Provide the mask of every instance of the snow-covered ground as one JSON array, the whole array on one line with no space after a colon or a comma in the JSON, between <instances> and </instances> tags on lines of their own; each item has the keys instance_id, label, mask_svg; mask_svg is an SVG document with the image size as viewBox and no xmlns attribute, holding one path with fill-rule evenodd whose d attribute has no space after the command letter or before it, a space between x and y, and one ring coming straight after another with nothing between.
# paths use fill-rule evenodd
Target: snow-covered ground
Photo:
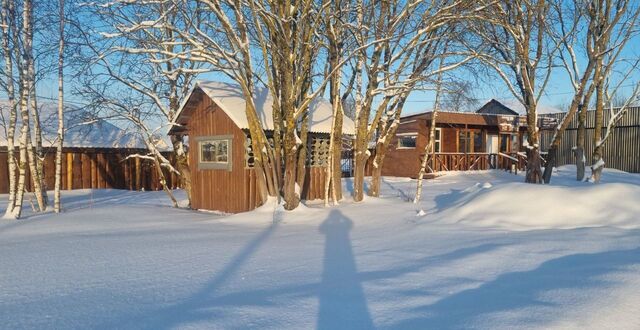
<instances>
[{"instance_id":1,"label":"snow-covered ground","mask_svg":"<svg viewBox=\"0 0 640 330\"><path fill-rule=\"evenodd\" d=\"M547 328L568 329L640 329L640 176L607 170L600 185L574 182L572 168L561 168L551 186L524 185L521 178L499 171L451 174L426 182L421 205L406 202L414 196L415 180L385 177L383 197L356 204L346 201L337 207L325 208L316 202L289 213L274 212L271 205L252 212L230 216L170 208L162 192L75 191L64 194L65 214L34 215L20 221L0 220L0 328L79 328L181 328L364 329L368 328L433 329L477 328L482 329ZM0 195L0 213L7 198ZM426 215L415 216L422 209Z\"/></svg>"}]
</instances>

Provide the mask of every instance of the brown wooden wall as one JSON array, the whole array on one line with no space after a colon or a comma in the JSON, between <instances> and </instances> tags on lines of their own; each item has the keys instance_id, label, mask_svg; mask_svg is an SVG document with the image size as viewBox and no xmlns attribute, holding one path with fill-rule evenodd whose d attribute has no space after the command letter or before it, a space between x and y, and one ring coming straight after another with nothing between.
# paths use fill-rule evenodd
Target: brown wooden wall
<instances>
[{"instance_id":1,"label":"brown wooden wall","mask_svg":"<svg viewBox=\"0 0 640 330\"><path fill-rule=\"evenodd\" d=\"M409 120L399 125L396 134L414 133L418 133L416 140L416 148L407 149L403 148L398 148L398 136L394 137L389 146L383 164L382 171L382 175L407 177L416 176L419 170L421 159L421 155L428 142L429 136L429 132L427 128L427 121L424 119L417 119L413 120Z\"/></svg>"},{"instance_id":2,"label":"brown wooden wall","mask_svg":"<svg viewBox=\"0 0 640 330\"><path fill-rule=\"evenodd\" d=\"M99 189L106 188L136 190L160 190L161 188L156 170L151 161L131 158L125 159L129 154L144 153L144 150L110 149L67 149L63 151L62 164L62 189L66 190L77 189ZM53 190L55 183L55 149L47 149L45 153L44 168L45 182L47 190ZM8 172L7 155L6 151L0 151L0 193L8 193ZM177 175L171 173L167 170L164 170L168 186L175 189L179 187L179 179ZM27 167L27 180L26 186L28 190L32 190L30 174ZM171 160L171 156L168 152L165 156Z\"/></svg>"},{"instance_id":3,"label":"brown wooden wall","mask_svg":"<svg viewBox=\"0 0 640 330\"><path fill-rule=\"evenodd\" d=\"M190 116L186 125L190 143L189 157L192 179L192 207L196 209L214 210L230 213L237 213L253 210L261 204L254 169L246 167L245 154L245 145L246 135L244 131L237 127L230 117L205 95L198 95L194 93L188 103L191 108L189 112ZM231 153L231 171L224 169L198 169L199 149L196 138L216 135L231 135L233 139ZM305 183L301 185L301 198L307 200L324 198L324 191L325 169L321 167L312 167L306 169Z\"/></svg>"},{"instance_id":4,"label":"brown wooden wall","mask_svg":"<svg viewBox=\"0 0 640 330\"><path fill-rule=\"evenodd\" d=\"M189 156L192 179L192 207L198 209L215 210L230 213L237 213L252 210L260 204L253 170L245 167L245 134L229 117L226 113L207 97L200 97L189 119L187 127L190 143ZM195 138L214 135L233 135L231 154L232 170L220 169L198 169L198 146Z\"/></svg>"}]
</instances>

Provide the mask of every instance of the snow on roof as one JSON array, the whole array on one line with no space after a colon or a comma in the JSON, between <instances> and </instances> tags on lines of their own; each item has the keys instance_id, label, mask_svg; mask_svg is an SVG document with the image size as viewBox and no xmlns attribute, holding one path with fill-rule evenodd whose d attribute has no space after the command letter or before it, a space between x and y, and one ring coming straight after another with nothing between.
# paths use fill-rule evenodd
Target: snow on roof
<instances>
[{"instance_id":1,"label":"snow on roof","mask_svg":"<svg viewBox=\"0 0 640 330\"><path fill-rule=\"evenodd\" d=\"M493 99L494 100L500 103L506 107L516 112L521 115L526 115L526 111L522 103L517 100ZM564 112L557 108L538 103L537 108L537 114L546 114L559 113ZM482 103L483 106L492 100L488 100Z\"/></svg>"},{"instance_id":2,"label":"snow on roof","mask_svg":"<svg viewBox=\"0 0 640 330\"><path fill-rule=\"evenodd\" d=\"M71 148L146 148L144 142L138 134L124 130L105 120L98 118L93 114L85 109L67 104L65 108L65 124L64 147ZM57 138L57 104L48 102L39 104L43 143L44 147L55 146ZM7 131L9 120L9 109L7 101L0 101L0 147L7 147ZM15 140L18 141L21 124L20 114L18 114Z\"/></svg>"},{"instance_id":3,"label":"snow on roof","mask_svg":"<svg viewBox=\"0 0 640 330\"><path fill-rule=\"evenodd\" d=\"M245 97L240 87L236 84L213 81L197 81L193 89L199 88L217 104L231 119L240 129L249 129L245 111ZM317 98L310 104L309 119L309 132L324 133L330 133L331 131L333 114L332 105L327 101L321 98ZM255 103L258 116L266 130L273 130L273 99L268 89L264 88L256 89L255 96ZM353 121L349 118L345 116L343 122L343 134L355 134L355 126ZM178 118L185 107L187 97L178 112Z\"/></svg>"}]
</instances>

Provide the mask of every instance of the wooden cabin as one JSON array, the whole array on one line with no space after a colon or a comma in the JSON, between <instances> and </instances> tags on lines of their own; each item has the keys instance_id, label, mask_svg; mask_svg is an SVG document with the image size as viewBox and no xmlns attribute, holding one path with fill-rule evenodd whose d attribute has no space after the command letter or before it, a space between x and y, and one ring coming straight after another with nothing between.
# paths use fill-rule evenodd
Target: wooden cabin
<instances>
[{"instance_id":1,"label":"wooden cabin","mask_svg":"<svg viewBox=\"0 0 640 330\"><path fill-rule=\"evenodd\" d=\"M156 170L150 161L137 158L126 158L132 154L147 154L146 146L139 135L116 126L103 119L95 118L94 114L80 107L65 105L65 126L62 165L62 190L81 189L97 189L106 188L136 190L157 190L161 189ZM55 162L57 131L57 103L41 103L39 106L42 130L44 158L44 178L46 189L53 190L55 181ZM6 129L0 129L0 193L8 193L9 170L7 161L8 155ZM8 104L0 102L0 127L4 128L8 127ZM179 188L179 178L166 169L165 174L169 187ZM163 154L170 159L172 153L168 145L162 141L158 141ZM32 190L28 166L27 168L26 190ZM16 141L16 147L21 123L18 117Z\"/></svg>"},{"instance_id":2,"label":"wooden cabin","mask_svg":"<svg viewBox=\"0 0 640 330\"><path fill-rule=\"evenodd\" d=\"M521 152L527 144L526 133L526 116L496 100L490 100L475 112L453 112L439 111L437 115L434 148L434 152L428 163L428 172L479 170L494 168L510 168L521 169L524 165ZM434 113L430 111L402 117L396 135L390 145L383 166L382 175L415 178L418 174L422 160L425 156L424 151L429 139L431 119Z\"/></svg>"},{"instance_id":3,"label":"wooden cabin","mask_svg":"<svg viewBox=\"0 0 640 330\"><path fill-rule=\"evenodd\" d=\"M176 117L175 124L168 133L188 136L189 146L189 158L192 180L192 207L196 209L214 210L229 213L235 213L249 211L260 205L256 184L248 123L245 110L245 98L239 86L228 83L199 80L183 102ZM324 186L325 170L329 148L329 134L331 130L333 114L330 103L319 98L311 104L309 112L307 151L307 173L305 182L299 184L301 188L301 198L308 200L324 198ZM255 97L256 111L268 135L273 129L272 105L274 101L267 89L257 90ZM355 133L353 120L344 117L343 133L351 135Z\"/></svg>"}]
</instances>

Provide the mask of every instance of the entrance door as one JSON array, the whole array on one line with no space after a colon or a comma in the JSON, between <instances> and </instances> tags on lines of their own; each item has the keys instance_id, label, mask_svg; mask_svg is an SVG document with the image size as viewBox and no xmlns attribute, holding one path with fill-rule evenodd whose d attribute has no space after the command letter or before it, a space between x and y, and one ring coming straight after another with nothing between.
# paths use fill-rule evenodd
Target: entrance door
<instances>
[{"instance_id":1,"label":"entrance door","mask_svg":"<svg viewBox=\"0 0 640 330\"><path fill-rule=\"evenodd\" d=\"M499 152L499 139L498 135L492 134L488 134L487 137L487 152L491 153L495 153L494 154Z\"/></svg>"}]
</instances>

